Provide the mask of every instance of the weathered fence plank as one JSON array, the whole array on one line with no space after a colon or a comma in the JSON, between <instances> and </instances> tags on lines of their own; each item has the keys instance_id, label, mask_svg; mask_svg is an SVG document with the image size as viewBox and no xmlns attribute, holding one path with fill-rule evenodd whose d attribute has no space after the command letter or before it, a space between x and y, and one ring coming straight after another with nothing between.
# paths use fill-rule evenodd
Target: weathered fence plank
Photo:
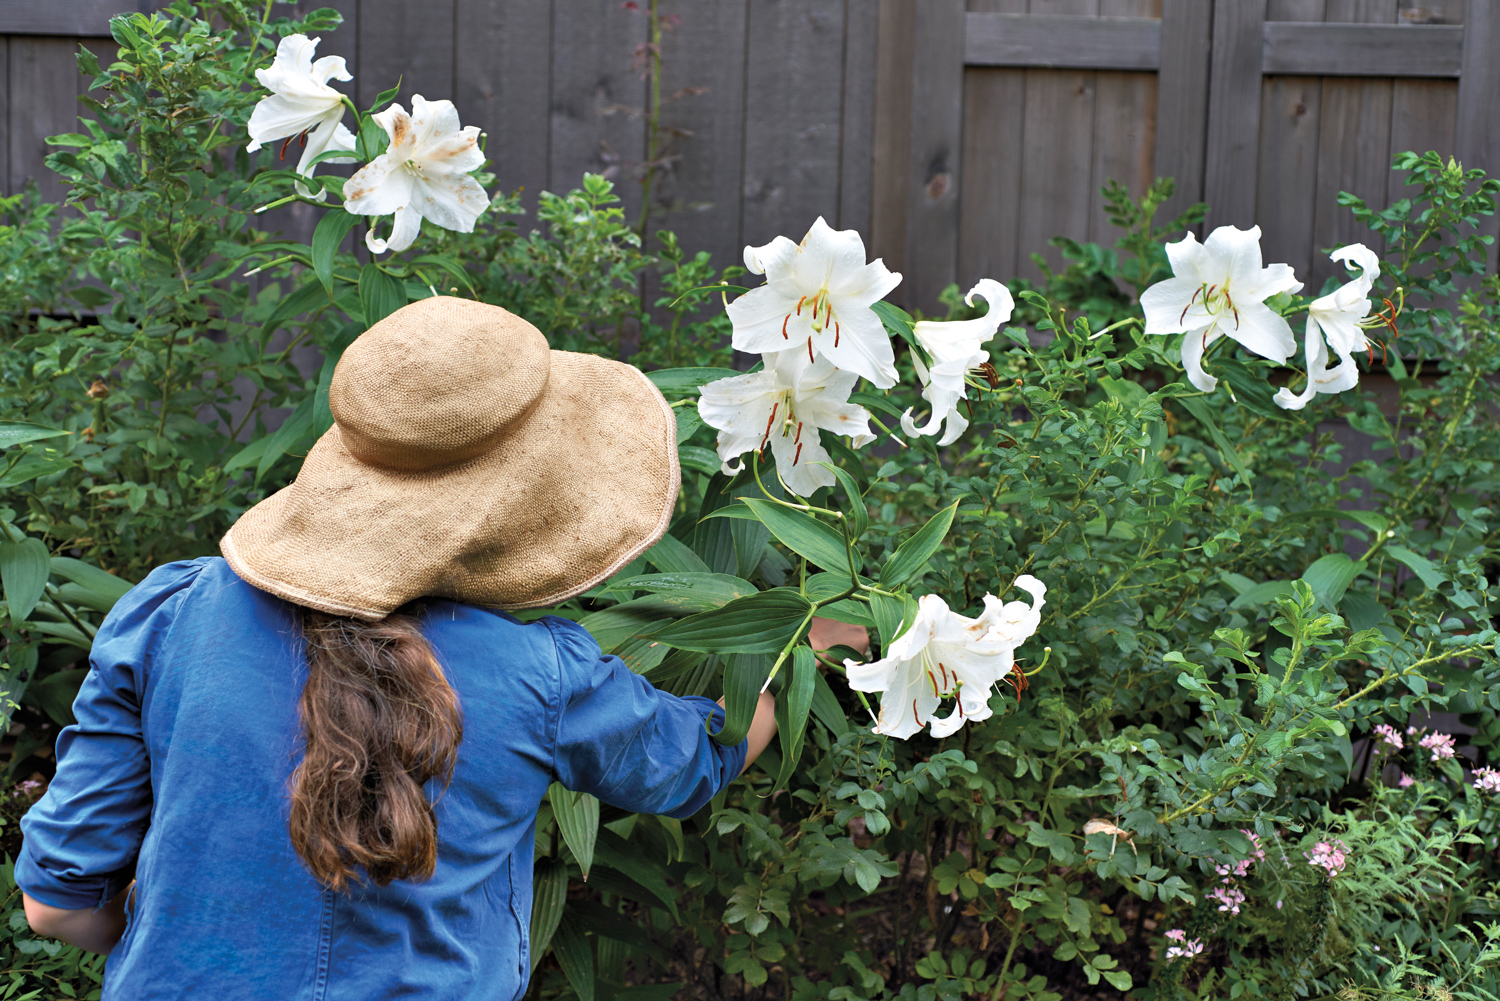
<instances>
[{"instance_id":1,"label":"weathered fence plank","mask_svg":"<svg viewBox=\"0 0 1500 1001\"><path fill-rule=\"evenodd\" d=\"M1209 206L1208 225L1234 224L1244 228L1255 223L1256 193L1255 175L1261 122L1262 77L1261 68L1262 30L1268 0L1214 0L1213 55L1210 83L1205 180L1205 198Z\"/></svg>"},{"instance_id":2,"label":"weathered fence plank","mask_svg":"<svg viewBox=\"0 0 1500 1001\"><path fill-rule=\"evenodd\" d=\"M875 112L875 95L872 83L875 79L878 23L878 6L868 0L845 0L845 31L842 130L840 154L839 228L853 228L868 236L870 229L871 200L873 193L873 143Z\"/></svg>"},{"instance_id":3,"label":"weathered fence plank","mask_svg":"<svg viewBox=\"0 0 1500 1001\"><path fill-rule=\"evenodd\" d=\"M148 0L5 0L0 6L0 34L87 37L109 37L108 21L114 15L126 12L149 12L158 6Z\"/></svg>"},{"instance_id":4,"label":"weathered fence plank","mask_svg":"<svg viewBox=\"0 0 1500 1001\"><path fill-rule=\"evenodd\" d=\"M0 196L12 194L19 185L13 187L10 181L10 117L7 108L0 112ZM0 38L0 80L5 82L7 93L11 90L9 74L9 57L11 38Z\"/></svg>"},{"instance_id":5,"label":"weathered fence plank","mask_svg":"<svg viewBox=\"0 0 1500 1001\"><path fill-rule=\"evenodd\" d=\"M1162 0L1162 58L1157 84L1155 175L1176 179L1176 194L1161 209L1161 219L1170 219L1203 199L1210 68L1212 6L1199 0Z\"/></svg>"},{"instance_id":6,"label":"weathered fence plank","mask_svg":"<svg viewBox=\"0 0 1500 1001\"><path fill-rule=\"evenodd\" d=\"M1158 82L1156 73L1101 71L1096 74L1096 93L1091 190L1091 214L1088 239L1110 246L1118 234L1108 218L1101 188L1108 179L1120 181L1135 197L1142 195L1153 179ZM1160 32L1161 0L1100 0L1101 22L1110 17L1152 19Z\"/></svg>"},{"instance_id":7,"label":"weathered fence plank","mask_svg":"<svg viewBox=\"0 0 1500 1001\"><path fill-rule=\"evenodd\" d=\"M1109 17L1089 18L1019 14L969 13L963 58L967 64L1019 67L1154 70L1159 66L1161 49L1161 24L1158 18L1134 17Z\"/></svg>"},{"instance_id":8,"label":"weathered fence plank","mask_svg":"<svg viewBox=\"0 0 1500 1001\"><path fill-rule=\"evenodd\" d=\"M964 140L960 176L966 179L960 194L958 281L966 291L980 277L1000 278L1018 273L1018 241L1025 103L1025 74L1023 70L976 67L964 71ZM1024 13L1026 0L971 0L970 10Z\"/></svg>"},{"instance_id":9,"label":"weathered fence plank","mask_svg":"<svg viewBox=\"0 0 1500 1001\"><path fill-rule=\"evenodd\" d=\"M839 208L839 124L843 83L843 0L750 0L745 92L753 97L753 110L745 119L745 156L741 231L746 244L760 245L781 234L798 241L818 215L833 224Z\"/></svg>"},{"instance_id":10,"label":"weathered fence plank","mask_svg":"<svg viewBox=\"0 0 1500 1001\"><path fill-rule=\"evenodd\" d=\"M1318 138L1322 98L1321 81L1315 77L1267 77L1262 88L1260 143L1251 167L1256 170L1254 212L1242 221L1223 219L1210 201L1210 216L1215 226L1229 220L1245 229L1252 223L1261 226L1263 254L1266 262L1291 262L1303 279L1313 250L1313 219L1316 195Z\"/></svg>"},{"instance_id":11,"label":"weathered fence plank","mask_svg":"<svg viewBox=\"0 0 1500 1001\"><path fill-rule=\"evenodd\" d=\"M1466 10L1462 72L1458 90L1456 144L1457 157L1467 166L1484 168L1492 174L1500 174L1500 65L1495 56L1500 50L1500 11L1493 2L1470 3ZM1479 232L1493 237L1500 234L1500 219L1490 215L1480 223ZM1500 248L1492 247L1490 260L1493 265Z\"/></svg>"},{"instance_id":12,"label":"weathered fence plank","mask_svg":"<svg viewBox=\"0 0 1500 1001\"><path fill-rule=\"evenodd\" d=\"M583 171L608 174L616 181L628 218L634 219L641 201L635 173L644 157L644 128L640 116L646 103L645 84L638 70L631 67L636 47L646 41L647 18L622 8L618 0L571 0L553 7L550 125L549 190L562 193L578 186Z\"/></svg>"},{"instance_id":13,"label":"weathered fence plank","mask_svg":"<svg viewBox=\"0 0 1500 1001\"><path fill-rule=\"evenodd\" d=\"M1266 74L1316 74L1330 76L1413 77L1427 78L1458 77L1461 63L1464 29L1458 26L1431 25L1418 27L1395 25L1318 24L1294 22L1269 22L1264 26L1262 68Z\"/></svg>"},{"instance_id":14,"label":"weathered fence plank","mask_svg":"<svg viewBox=\"0 0 1500 1001\"><path fill-rule=\"evenodd\" d=\"M924 0L914 39L913 105L925 112L913 116L909 176L907 272L904 283L908 300L928 310L936 309L938 293L956 276L957 260L959 193L964 180L961 175L964 0Z\"/></svg>"},{"instance_id":15,"label":"weathered fence plank","mask_svg":"<svg viewBox=\"0 0 1500 1001\"><path fill-rule=\"evenodd\" d=\"M916 7L910 0L880 0L877 44L875 89L876 111L873 129L873 166L870 241L873 255L884 259L888 269L905 274L906 268L906 215L910 141L913 110L911 80L913 66ZM898 290L896 301L904 301Z\"/></svg>"},{"instance_id":16,"label":"weathered fence plank","mask_svg":"<svg viewBox=\"0 0 1500 1001\"><path fill-rule=\"evenodd\" d=\"M7 78L10 137L8 155L8 171L11 190L18 190L29 180L35 180L42 198L51 201L61 201L67 190L55 174L44 165L44 157L53 150L44 142L47 136L63 131L76 131L75 120L80 109L77 100L81 80L75 63L78 39L35 36L14 36L10 39Z\"/></svg>"},{"instance_id":17,"label":"weathered fence plank","mask_svg":"<svg viewBox=\"0 0 1500 1001\"><path fill-rule=\"evenodd\" d=\"M508 192L523 188L523 206L534 213L538 194L549 185L549 144L552 41L552 4L548 2L505 0L457 0L455 19L462 27L455 40L454 100L466 124L480 125L486 132L485 148L500 188Z\"/></svg>"}]
</instances>

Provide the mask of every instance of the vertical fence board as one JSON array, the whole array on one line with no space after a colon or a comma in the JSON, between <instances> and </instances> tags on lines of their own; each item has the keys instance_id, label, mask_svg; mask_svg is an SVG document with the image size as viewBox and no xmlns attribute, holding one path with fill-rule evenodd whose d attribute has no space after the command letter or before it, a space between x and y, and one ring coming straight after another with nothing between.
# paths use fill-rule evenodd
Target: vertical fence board
<instances>
[{"instance_id":1,"label":"vertical fence board","mask_svg":"<svg viewBox=\"0 0 1500 1001\"><path fill-rule=\"evenodd\" d=\"M1153 73L1099 71L1097 75L1093 151L1089 197L1091 210L1087 239L1109 245L1114 242L1116 231L1108 220L1101 190L1107 180L1117 180L1138 198L1152 181L1156 123L1157 79ZM1099 16L1161 17L1161 0L1099 0Z\"/></svg>"},{"instance_id":2,"label":"vertical fence board","mask_svg":"<svg viewBox=\"0 0 1500 1001\"><path fill-rule=\"evenodd\" d=\"M938 309L938 294L955 277L957 261L959 189L964 181L960 173L962 131L963 55L965 16L964 0L924 0L915 38L911 156L909 171L907 299L928 312Z\"/></svg>"},{"instance_id":3,"label":"vertical fence board","mask_svg":"<svg viewBox=\"0 0 1500 1001\"><path fill-rule=\"evenodd\" d=\"M1210 67L1212 6L1199 0L1162 0L1161 64L1157 79L1156 144L1153 167L1156 175L1176 179L1176 193L1161 209L1160 218L1167 221L1203 198Z\"/></svg>"},{"instance_id":4,"label":"vertical fence board","mask_svg":"<svg viewBox=\"0 0 1500 1001\"><path fill-rule=\"evenodd\" d=\"M367 107L379 93L395 85L399 76L402 90L396 99L410 111L412 97L419 94L428 100L452 99L455 94L454 80L455 0L360 0L358 26L359 71L354 82L360 106Z\"/></svg>"},{"instance_id":5,"label":"vertical fence board","mask_svg":"<svg viewBox=\"0 0 1500 1001\"><path fill-rule=\"evenodd\" d=\"M633 221L641 205L637 171L644 156L644 124L639 116L647 101L644 81L632 64L636 47L646 41L647 18L623 9L616 0L569 0L553 5L549 177L549 190L561 193L579 186L584 171L606 174L614 180L628 216Z\"/></svg>"},{"instance_id":6,"label":"vertical fence board","mask_svg":"<svg viewBox=\"0 0 1500 1001\"><path fill-rule=\"evenodd\" d=\"M873 170L873 135L874 131L878 6L866 0L845 0L845 25L843 97L840 150L839 228L857 230L868 239L870 235Z\"/></svg>"},{"instance_id":7,"label":"vertical fence board","mask_svg":"<svg viewBox=\"0 0 1500 1001\"><path fill-rule=\"evenodd\" d=\"M1392 155L1409 150L1420 152L1435 150L1450 156L1456 149L1458 84L1450 80L1395 80L1393 88L1392 132L1390 151ZM1420 17L1424 23L1462 24L1464 20L1464 0L1424 0L1419 9L1408 0L1401 0L1398 17L1404 22ZM1406 197L1402 178L1393 171L1387 180L1387 203Z\"/></svg>"},{"instance_id":8,"label":"vertical fence board","mask_svg":"<svg viewBox=\"0 0 1500 1001\"><path fill-rule=\"evenodd\" d=\"M747 54L746 93L753 96L753 111L746 117L742 223L743 242L758 246L781 234L799 241L817 217L836 220L839 206L839 116L843 78L842 60L843 0L750 0Z\"/></svg>"},{"instance_id":9,"label":"vertical fence board","mask_svg":"<svg viewBox=\"0 0 1500 1001\"><path fill-rule=\"evenodd\" d=\"M11 36L9 46L8 86L9 120L9 182L14 190L20 190L28 180L36 180L40 196L49 201L61 201L66 192L65 186L44 163L44 157L53 150L45 142L46 136L77 130L76 120L80 107L77 102L80 85L75 56L79 40L75 38Z\"/></svg>"},{"instance_id":10,"label":"vertical fence board","mask_svg":"<svg viewBox=\"0 0 1500 1001\"><path fill-rule=\"evenodd\" d=\"M1091 212L1090 197L1096 74L1091 72L1026 70L1025 120L1028 138L1022 150L1022 179L1018 234L1018 252L1021 276L1037 281L1042 275L1028 255L1040 252L1054 269L1062 264L1060 253L1046 242L1057 234L1086 239Z\"/></svg>"},{"instance_id":11,"label":"vertical fence board","mask_svg":"<svg viewBox=\"0 0 1500 1001\"><path fill-rule=\"evenodd\" d=\"M974 67L965 70L964 89L963 155L959 173L965 180L960 192L958 282L966 290L981 277L989 277L1008 282L1019 273L1019 261L1017 257L1025 109L1025 71L1014 69ZM1026 13L1026 0L969 0L971 12Z\"/></svg>"},{"instance_id":12,"label":"vertical fence board","mask_svg":"<svg viewBox=\"0 0 1500 1001\"><path fill-rule=\"evenodd\" d=\"M1262 81L1261 76L1262 30L1267 8L1267 0L1215 0L1206 161L1205 198L1209 205L1208 225L1232 224L1248 228L1255 220L1257 150L1261 120Z\"/></svg>"},{"instance_id":13,"label":"vertical fence board","mask_svg":"<svg viewBox=\"0 0 1500 1001\"><path fill-rule=\"evenodd\" d=\"M13 91L10 83L9 66L10 36L0 37L0 81L5 81L7 93L6 106L0 110L0 195L14 194L14 189L10 182L10 106L12 102L9 96Z\"/></svg>"},{"instance_id":14,"label":"vertical fence board","mask_svg":"<svg viewBox=\"0 0 1500 1001\"><path fill-rule=\"evenodd\" d=\"M663 123L669 130L663 137L663 155L670 160L653 185L653 229L673 230L689 253L707 249L719 267L741 261L739 193L743 170L742 123L745 112L744 75L746 11L743 5L706 0L680 0L672 11L681 15L680 27L663 34ZM691 93L690 88L706 88L702 94Z\"/></svg>"},{"instance_id":15,"label":"vertical fence board","mask_svg":"<svg viewBox=\"0 0 1500 1001\"><path fill-rule=\"evenodd\" d=\"M1316 204L1317 163L1321 98L1321 78L1280 76L1264 78L1260 140L1257 153L1254 214L1242 221L1226 219L1218 213L1213 213L1214 225L1231 221L1245 229L1253 223L1262 226L1264 259L1267 263L1290 262L1304 280L1313 249L1313 221Z\"/></svg>"},{"instance_id":16,"label":"vertical fence board","mask_svg":"<svg viewBox=\"0 0 1500 1001\"><path fill-rule=\"evenodd\" d=\"M916 0L879 0L876 65L876 111L873 129L872 185L870 242L873 256L882 257L889 269L905 274L906 268L906 212L912 111L911 86ZM893 295L894 301L905 302L905 290L899 287Z\"/></svg>"},{"instance_id":17,"label":"vertical fence board","mask_svg":"<svg viewBox=\"0 0 1500 1001\"><path fill-rule=\"evenodd\" d=\"M1265 13L1265 20L1276 21L1325 21L1326 0L1268 0Z\"/></svg>"},{"instance_id":18,"label":"vertical fence board","mask_svg":"<svg viewBox=\"0 0 1500 1001\"><path fill-rule=\"evenodd\" d=\"M523 206L534 213L538 193L549 184L552 3L548 0L457 0L455 19L460 28L455 41L455 103L465 124L479 125L487 134L485 147L500 189L507 192L523 189Z\"/></svg>"},{"instance_id":19,"label":"vertical fence board","mask_svg":"<svg viewBox=\"0 0 1500 1001\"><path fill-rule=\"evenodd\" d=\"M1389 174L1393 86L1390 80L1371 79L1324 78L1322 96L1311 266L1304 280L1309 291L1317 291L1329 276L1344 278L1346 269L1330 260L1325 252L1355 241L1368 242L1372 234L1336 203L1340 191L1352 192L1378 208L1385 193ZM1366 23L1394 23L1397 15L1396 0L1329 0L1327 20Z\"/></svg>"},{"instance_id":20,"label":"vertical fence board","mask_svg":"<svg viewBox=\"0 0 1500 1001\"><path fill-rule=\"evenodd\" d=\"M1500 49L1500 10L1492 3L1473 3L1467 7L1462 67L1458 93L1456 153L1465 167L1482 169L1493 175L1500 175L1500 63L1495 58ZM1493 215L1482 219L1478 228L1481 233L1495 237L1500 230L1500 221ZM1489 254L1500 253L1493 244Z\"/></svg>"}]
</instances>

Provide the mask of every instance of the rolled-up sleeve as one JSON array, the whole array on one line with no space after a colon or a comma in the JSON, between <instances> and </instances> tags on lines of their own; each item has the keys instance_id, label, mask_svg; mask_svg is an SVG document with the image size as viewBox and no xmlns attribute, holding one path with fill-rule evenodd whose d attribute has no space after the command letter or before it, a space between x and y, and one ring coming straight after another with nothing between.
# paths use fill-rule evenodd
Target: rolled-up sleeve
<instances>
[{"instance_id":1,"label":"rolled-up sleeve","mask_svg":"<svg viewBox=\"0 0 1500 1001\"><path fill-rule=\"evenodd\" d=\"M24 842L14 871L17 883L30 897L56 908L79 909L98 907L114 898L129 882L149 821L153 803L148 752L142 729L141 694L154 652L166 641L179 603L203 566L201 560L164 565L119 600L98 630L90 656L91 666L72 708L77 722L63 730L56 741L57 772L45 795L21 821Z\"/></svg>"},{"instance_id":2,"label":"rolled-up sleeve","mask_svg":"<svg viewBox=\"0 0 1500 1001\"><path fill-rule=\"evenodd\" d=\"M685 818L696 812L744 770L747 742L725 747L711 735L724 725L724 712L714 701L699 697L679 697L658 690L616 656L605 656L584 628L562 619L545 619L556 644L561 702L557 725L554 764L555 777L567 788L590 793L607 803L627 810Z\"/></svg>"}]
</instances>

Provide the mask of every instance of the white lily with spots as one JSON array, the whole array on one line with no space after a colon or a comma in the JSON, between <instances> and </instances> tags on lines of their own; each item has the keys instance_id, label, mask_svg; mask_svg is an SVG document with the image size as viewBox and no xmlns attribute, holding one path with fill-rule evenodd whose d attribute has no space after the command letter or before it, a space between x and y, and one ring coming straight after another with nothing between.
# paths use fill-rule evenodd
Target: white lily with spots
<instances>
[{"instance_id":1,"label":"white lily with spots","mask_svg":"<svg viewBox=\"0 0 1500 1001\"><path fill-rule=\"evenodd\" d=\"M889 644L883 658L866 664L845 660L848 684L857 691L883 693L875 732L905 740L929 725L934 738L954 734L966 721L980 721L992 715L989 700L995 685L1015 670L1014 649L1036 632L1045 600L1046 585L1032 575L1020 575L1013 585L1031 593L1033 601L1004 602L988 593L984 598L985 612L976 619L957 614L936 594L919 598L917 614L909 629ZM956 705L946 718L935 715L944 697L956 695Z\"/></svg>"},{"instance_id":2,"label":"white lily with spots","mask_svg":"<svg viewBox=\"0 0 1500 1001\"><path fill-rule=\"evenodd\" d=\"M1264 303L1276 294L1295 292L1303 287L1288 264L1262 265L1259 226L1246 230L1226 225L1215 229L1201 245L1191 232L1183 240L1165 245L1174 277L1150 286L1140 297L1147 334L1184 334L1181 349L1183 366L1192 385L1204 392L1213 392L1218 380L1203 370L1202 359L1209 346L1226 335L1258 355L1280 363L1294 353L1297 342L1287 322Z\"/></svg>"},{"instance_id":3,"label":"white lily with spots","mask_svg":"<svg viewBox=\"0 0 1500 1001\"><path fill-rule=\"evenodd\" d=\"M899 284L901 276L888 270L880 259L867 263L864 244L856 230L834 231L820 216L799 244L781 236L761 247L745 247L745 264L749 272L766 275L766 283L739 296L726 308L733 327L732 347L743 352L766 353L797 349L810 361L820 356L884 389L898 381L893 349L882 323L871 307Z\"/></svg>"},{"instance_id":4,"label":"white lily with spots","mask_svg":"<svg viewBox=\"0 0 1500 1001\"><path fill-rule=\"evenodd\" d=\"M820 429L849 437L856 448L875 439L869 428L870 412L847 400L859 377L855 373L839 369L826 357L810 362L802 348L763 355L764 368L759 372L717 380L702 387L698 410L705 423L719 431L717 449L726 474L738 473L744 463L731 465L731 461L748 452L773 451L780 477L790 491L803 497L836 482L834 474L822 464L831 460L819 439Z\"/></svg>"},{"instance_id":5,"label":"white lily with spots","mask_svg":"<svg viewBox=\"0 0 1500 1001\"><path fill-rule=\"evenodd\" d=\"M992 279L981 279L965 297L965 302L972 307L976 296L982 297L989 306L985 316L963 321L917 321L913 334L932 360L930 369L914 351L912 357L918 376L925 385L921 395L931 404L931 416L925 427L917 426L910 408L902 415L902 429L908 436L943 434L936 444L943 446L951 444L967 429L969 422L960 412L959 405L966 397L966 381L970 373L990 359L982 345L996 334L1000 324L1009 319L1014 309L1013 297L1004 285Z\"/></svg>"},{"instance_id":6,"label":"white lily with spots","mask_svg":"<svg viewBox=\"0 0 1500 1001\"><path fill-rule=\"evenodd\" d=\"M1361 271L1358 276L1330 294L1320 297L1309 306L1304 338L1304 350L1307 366L1307 383L1301 394L1294 394L1288 388L1282 387L1274 397L1276 404L1287 409L1301 409L1318 394L1336 394L1353 388L1358 384L1359 371L1353 357L1354 352L1368 350L1370 346L1361 326L1371 315L1372 305L1369 294L1380 273L1379 257L1364 244L1354 244L1336 250L1331 256L1333 260L1356 267ZM1330 348L1340 357L1340 364L1330 370L1328 366Z\"/></svg>"},{"instance_id":7,"label":"white lily with spots","mask_svg":"<svg viewBox=\"0 0 1500 1001\"><path fill-rule=\"evenodd\" d=\"M280 155L284 158L288 146L294 138L298 139L300 155L296 173L310 177L317 167L310 162L329 150L352 151L356 148L354 136L341 122L345 108L342 95L328 84L329 80L351 81L344 58L339 56L326 56L314 62L313 56L320 39L294 33L280 40L272 66L255 71L256 79L272 93L256 104L246 128L252 141L245 150L254 154L263 144L283 140ZM295 186L297 193L305 197L310 195L309 189L299 181ZM337 157L325 162L354 163L354 157ZM326 191L319 191L315 197L320 201L326 199Z\"/></svg>"},{"instance_id":8,"label":"white lily with spots","mask_svg":"<svg viewBox=\"0 0 1500 1001\"><path fill-rule=\"evenodd\" d=\"M372 254L404 250L416 240L424 217L444 229L465 233L471 232L479 215L488 207L489 199L470 171L480 168L485 158L478 145L479 127L460 127L459 117L451 100L427 101L419 95L413 97L411 115L398 103L371 117L390 135L389 148L354 174L344 185L346 211L359 215L393 215L393 229L388 239L377 238L372 226L365 240Z\"/></svg>"}]
</instances>

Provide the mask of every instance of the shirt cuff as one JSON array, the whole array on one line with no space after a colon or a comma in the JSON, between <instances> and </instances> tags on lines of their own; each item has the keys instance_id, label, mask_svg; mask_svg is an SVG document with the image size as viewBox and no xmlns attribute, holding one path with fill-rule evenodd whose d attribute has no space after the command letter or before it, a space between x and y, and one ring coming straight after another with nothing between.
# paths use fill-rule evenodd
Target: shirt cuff
<instances>
[{"instance_id":1,"label":"shirt cuff","mask_svg":"<svg viewBox=\"0 0 1500 1001\"><path fill-rule=\"evenodd\" d=\"M93 909L104 906L128 885L131 875L119 873L99 876L65 879L48 872L39 865L23 841L22 849L15 863L14 878L17 885L29 897L51 907L67 910Z\"/></svg>"},{"instance_id":2,"label":"shirt cuff","mask_svg":"<svg viewBox=\"0 0 1500 1001\"><path fill-rule=\"evenodd\" d=\"M706 796L699 796L679 809L665 815L681 819L691 817L745 770L748 747L748 738L734 745L725 745L710 737L719 760L719 774L715 789ZM701 696L685 696L683 700L691 703L709 725L710 734L719 732L725 724L726 718L724 709L714 701Z\"/></svg>"}]
</instances>

